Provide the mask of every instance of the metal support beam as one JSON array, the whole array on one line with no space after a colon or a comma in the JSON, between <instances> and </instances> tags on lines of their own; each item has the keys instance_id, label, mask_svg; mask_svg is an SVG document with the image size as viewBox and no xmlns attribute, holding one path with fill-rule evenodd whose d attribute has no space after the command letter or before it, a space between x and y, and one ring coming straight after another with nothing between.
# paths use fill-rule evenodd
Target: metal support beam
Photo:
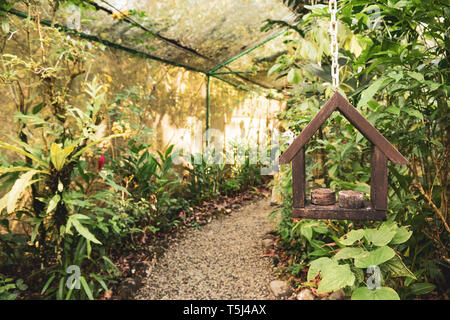
<instances>
[{"instance_id":1,"label":"metal support beam","mask_svg":"<svg viewBox=\"0 0 450 320\"><path fill-rule=\"evenodd\" d=\"M210 75L208 74L205 76L207 77L206 92L206 146L208 149L209 143L209 139L210 119Z\"/></svg>"},{"instance_id":2,"label":"metal support beam","mask_svg":"<svg viewBox=\"0 0 450 320\"><path fill-rule=\"evenodd\" d=\"M214 68L207 72L210 74L214 74L214 72L229 64L243 56L258 48L262 46L268 42L276 38L287 31L289 29L283 29L283 30L269 37L263 41L252 47L242 52L235 56L220 64Z\"/></svg>"}]
</instances>

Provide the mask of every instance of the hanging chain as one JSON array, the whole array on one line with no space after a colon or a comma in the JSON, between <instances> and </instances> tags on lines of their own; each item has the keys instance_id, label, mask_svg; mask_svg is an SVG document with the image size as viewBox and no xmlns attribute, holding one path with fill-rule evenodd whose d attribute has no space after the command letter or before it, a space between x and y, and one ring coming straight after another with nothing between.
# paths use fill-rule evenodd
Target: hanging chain
<instances>
[{"instance_id":1,"label":"hanging chain","mask_svg":"<svg viewBox=\"0 0 450 320\"><path fill-rule=\"evenodd\" d=\"M337 0L329 0L329 9L331 17L329 29L329 32L331 36L331 50L330 50L332 61L331 73L332 79L332 88L335 90L339 87L339 75L338 52L338 47L337 36L338 26L336 18L337 10Z\"/></svg>"}]
</instances>

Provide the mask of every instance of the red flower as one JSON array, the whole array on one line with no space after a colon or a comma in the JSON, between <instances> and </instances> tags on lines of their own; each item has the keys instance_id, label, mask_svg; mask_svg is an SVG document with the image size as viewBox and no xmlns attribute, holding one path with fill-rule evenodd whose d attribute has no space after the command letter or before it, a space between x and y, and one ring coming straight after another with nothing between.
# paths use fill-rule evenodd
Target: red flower
<instances>
[{"instance_id":1,"label":"red flower","mask_svg":"<svg viewBox=\"0 0 450 320\"><path fill-rule=\"evenodd\" d=\"M293 221L295 223L299 221L299 218L294 218Z\"/></svg>"},{"instance_id":2,"label":"red flower","mask_svg":"<svg viewBox=\"0 0 450 320\"><path fill-rule=\"evenodd\" d=\"M182 217L183 216L183 212L182 210L179 214L179 217Z\"/></svg>"},{"instance_id":3,"label":"red flower","mask_svg":"<svg viewBox=\"0 0 450 320\"><path fill-rule=\"evenodd\" d=\"M98 161L98 170L101 171L103 169L105 161L105 155L102 154L99 158Z\"/></svg>"},{"instance_id":4,"label":"red flower","mask_svg":"<svg viewBox=\"0 0 450 320\"><path fill-rule=\"evenodd\" d=\"M292 240L291 244L289 245L293 246L295 242L295 240Z\"/></svg>"},{"instance_id":5,"label":"red flower","mask_svg":"<svg viewBox=\"0 0 450 320\"><path fill-rule=\"evenodd\" d=\"M343 144L347 143L347 140L345 138L342 142Z\"/></svg>"}]
</instances>

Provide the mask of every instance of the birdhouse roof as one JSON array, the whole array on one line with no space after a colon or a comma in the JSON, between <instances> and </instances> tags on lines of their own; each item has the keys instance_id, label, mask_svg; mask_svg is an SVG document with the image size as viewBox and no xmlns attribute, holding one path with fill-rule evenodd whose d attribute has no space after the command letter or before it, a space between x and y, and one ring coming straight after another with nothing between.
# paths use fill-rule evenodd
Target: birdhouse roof
<instances>
[{"instance_id":1,"label":"birdhouse roof","mask_svg":"<svg viewBox=\"0 0 450 320\"><path fill-rule=\"evenodd\" d=\"M320 110L317 114L301 132L300 134L280 157L279 160L279 164L286 164L292 161L296 155L334 111L337 110L365 136L370 142L378 147L385 155L388 159L394 163L407 164L408 162L396 148L374 127L358 112L356 108L352 105L340 94L337 91Z\"/></svg>"}]
</instances>

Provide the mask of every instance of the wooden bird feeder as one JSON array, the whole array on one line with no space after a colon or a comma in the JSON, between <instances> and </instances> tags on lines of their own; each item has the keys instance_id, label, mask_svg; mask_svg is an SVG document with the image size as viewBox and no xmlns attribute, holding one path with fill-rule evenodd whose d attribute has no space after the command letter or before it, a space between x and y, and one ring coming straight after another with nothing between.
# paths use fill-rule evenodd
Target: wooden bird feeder
<instances>
[{"instance_id":1,"label":"wooden bird feeder","mask_svg":"<svg viewBox=\"0 0 450 320\"><path fill-rule=\"evenodd\" d=\"M331 98L320 110L311 122L304 128L300 134L279 158L279 164L287 164L292 162L293 210L293 218L329 219L350 220L386 220L388 188L388 172L387 161L389 160L394 163L407 164L408 162L397 149L350 104L343 96L336 92ZM336 109L351 123L372 143L371 158L370 201L366 201L356 205L354 200L358 200L351 191L341 193L339 204L330 204L335 196L334 191L327 189L320 189L314 195L314 203L306 200L305 149L306 144L325 121ZM345 197L349 197L353 201L346 201ZM347 208L344 203L352 203Z\"/></svg>"}]
</instances>

